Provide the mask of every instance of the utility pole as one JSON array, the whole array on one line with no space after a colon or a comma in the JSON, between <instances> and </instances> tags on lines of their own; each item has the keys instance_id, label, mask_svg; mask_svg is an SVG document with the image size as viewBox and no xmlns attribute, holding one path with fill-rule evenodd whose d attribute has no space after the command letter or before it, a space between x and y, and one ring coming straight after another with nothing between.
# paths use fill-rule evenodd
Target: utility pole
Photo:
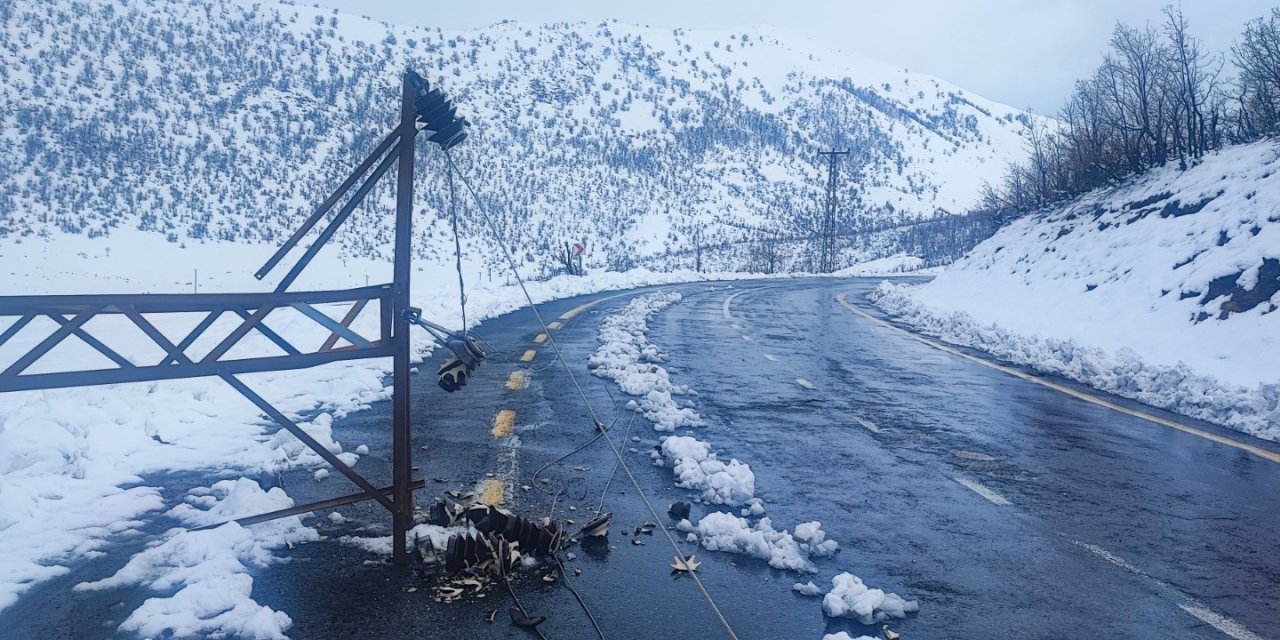
<instances>
[{"instance_id":1,"label":"utility pole","mask_svg":"<svg viewBox=\"0 0 1280 640\"><path fill-rule=\"evenodd\" d=\"M822 156L826 156L829 162L826 201L825 210L821 226L818 271L826 273L835 271L835 222L837 183L837 179L840 157L849 155L849 150L839 151L832 150L818 153Z\"/></svg>"}]
</instances>

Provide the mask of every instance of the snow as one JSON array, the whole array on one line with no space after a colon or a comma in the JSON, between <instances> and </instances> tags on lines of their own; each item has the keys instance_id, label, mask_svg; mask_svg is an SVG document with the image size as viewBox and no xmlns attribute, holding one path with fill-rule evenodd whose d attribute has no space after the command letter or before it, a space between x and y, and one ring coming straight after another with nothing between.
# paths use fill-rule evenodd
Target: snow
<instances>
[{"instance_id":1,"label":"snow","mask_svg":"<svg viewBox=\"0 0 1280 640\"><path fill-rule=\"evenodd\" d=\"M408 539L411 546L422 540L430 540L436 550L443 550L447 548L448 539L452 536L463 534L478 534L476 530L469 525L465 526L445 527L429 524L419 524L408 532ZM391 535L378 537L343 536L339 538L339 542L353 546L373 554L384 556L391 556L393 548L393 540Z\"/></svg>"},{"instance_id":2,"label":"snow","mask_svg":"<svg viewBox=\"0 0 1280 640\"><path fill-rule=\"evenodd\" d=\"M801 572L815 572L816 568L809 560L811 555L829 555L836 550L833 546L817 548L797 540L788 530L775 530L769 517L761 518L753 525L747 520L724 512L712 512L703 517L692 529L702 546L712 551L723 551L741 554L767 561L770 567ZM815 536L819 539L826 536L819 529L815 534L811 531L811 539Z\"/></svg>"},{"instance_id":3,"label":"snow","mask_svg":"<svg viewBox=\"0 0 1280 640\"><path fill-rule=\"evenodd\" d=\"M599 335L600 346L587 362L594 375L615 381L626 394L640 397L636 405L627 404L653 422L656 431L674 431L677 427L702 426L702 419L693 408L679 406L673 396L689 394L688 388L673 384L667 371L658 364L664 360L663 354L647 340L648 320L655 314L682 300L681 294L673 292L660 292L635 298L619 313L608 316L601 324Z\"/></svg>"},{"instance_id":4,"label":"snow","mask_svg":"<svg viewBox=\"0 0 1280 640\"><path fill-rule=\"evenodd\" d=\"M825 634L821 640L881 640L870 636L859 636L855 638L851 636L846 632L842 631L834 634Z\"/></svg>"},{"instance_id":5,"label":"snow","mask_svg":"<svg viewBox=\"0 0 1280 640\"><path fill-rule=\"evenodd\" d=\"M656 460L660 457L670 465L676 478L678 487L699 491L702 499L714 504L738 505L751 502L748 512L757 509L762 514L764 510L761 502L754 499L755 477L749 466L732 458L728 463L722 462L712 450L710 444L689 436L671 436L661 440L660 453L656 451L651 454Z\"/></svg>"},{"instance_id":6,"label":"snow","mask_svg":"<svg viewBox=\"0 0 1280 640\"><path fill-rule=\"evenodd\" d=\"M1280 163L1280 143L1266 141L1223 149L1184 171L1173 164L1110 189L1087 194L1063 207L1013 221L929 284L915 287L882 285L871 298L882 308L928 334L989 352L1000 358L1089 384L1100 389L1272 440L1280 440L1280 319L1275 296L1245 311L1249 291L1261 291L1261 266L1280 257L1280 184L1273 176ZM1221 279L1242 289L1209 299L1214 282Z\"/></svg>"},{"instance_id":7,"label":"snow","mask_svg":"<svg viewBox=\"0 0 1280 640\"><path fill-rule=\"evenodd\" d=\"M830 617L844 617L856 619L863 624L870 624L882 622L890 618L905 618L907 613L919 611L918 601L907 601L894 593L886 593L882 590L868 587L858 576L845 572L837 575L832 580L832 589L823 598L822 607L825 614Z\"/></svg>"},{"instance_id":8,"label":"snow","mask_svg":"<svg viewBox=\"0 0 1280 640\"><path fill-rule=\"evenodd\" d=\"M280 561L271 551L286 546L320 539L316 530L303 526L297 516L246 528L232 522L213 529L195 531L172 529L162 541L132 557L117 573L101 580L77 584L79 591L142 587L157 594L132 612L118 628L146 637L229 636L254 640L282 638L292 622L288 615L256 603L251 596L253 580L250 572ZM168 514L192 527L213 524L239 516L291 507L294 503L278 487L265 492L254 482L243 479L221 481L206 489L192 490L185 503L174 507Z\"/></svg>"},{"instance_id":9,"label":"snow","mask_svg":"<svg viewBox=\"0 0 1280 640\"><path fill-rule=\"evenodd\" d=\"M808 583L795 583L792 588L793 590L801 595L813 597L823 595L823 590L810 580Z\"/></svg>"}]
</instances>

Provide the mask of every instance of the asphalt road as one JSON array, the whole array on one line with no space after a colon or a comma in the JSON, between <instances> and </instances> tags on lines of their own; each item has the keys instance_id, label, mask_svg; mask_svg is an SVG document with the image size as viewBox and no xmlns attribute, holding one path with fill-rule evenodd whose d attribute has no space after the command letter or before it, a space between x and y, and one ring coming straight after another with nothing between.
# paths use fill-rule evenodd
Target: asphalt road
<instances>
[{"instance_id":1,"label":"asphalt road","mask_svg":"<svg viewBox=\"0 0 1280 640\"><path fill-rule=\"evenodd\" d=\"M1115 410L939 350L852 311L837 299L880 317L862 298L876 280L804 280L678 285L686 299L651 320L650 340L666 352L672 380L698 391L689 399L709 423L694 434L751 466L769 514L778 528L816 519L843 550L808 576L770 569L763 561L681 545L704 561L700 576L739 637L814 639L836 631L871 635L879 629L823 617L818 599L793 594L791 584L812 579L825 588L841 570L920 602L921 612L891 624L907 640L945 638L1280 638L1280 464L1251 452L1132 415L1145 412L1272 452L1277 447L1119 399L1100 396L1130 412ZM616 515L610 548L571 548L571 581L608 637L729 638L692 580L670 574L671 550L661 537L622 533L652 519L600 440L534 477L542 467L590 441L594 431L584 406L526 308L479 326L493 354L462 393L444 394L423 374L414 394L416 462L428 488L417 498L423 506L448 489L500 491L505 506L521 514L585 520L601 502ZM255 576L254 598L293 617L292 638L503 638L527 636L504 617L511 598L498 590L447 605L434 602L428 581L336 539L388 534L390 521L373 503L342 508L346 523L311 520L328 539L288 551L289 561ZM661 507L689 495L647 457L660 434L626 409L617 387L585 370L600 320L643 290L559 301L542 307L548 321L578 309L552 333L651 501ZM69 595L69 585L111 573L125 558L83 564L66 578L46 583L0 617L0 638L108 637L139 594ZM541 628L548 638L596 638L587 616L563 584L547 585L536 568L514 581L513 589L529 611L549 617ZM357 468L377 483L388 481L389 407L378 406L335 423L335 437L350 446L366 442L371 450ZM302 472L286 477L286 489L300 502L349 492L336 478L318 483ZM515 438L494 436L495 416L511 411ZM708 510L695 504L694 519Z\"/></svg>"}]
</instances>

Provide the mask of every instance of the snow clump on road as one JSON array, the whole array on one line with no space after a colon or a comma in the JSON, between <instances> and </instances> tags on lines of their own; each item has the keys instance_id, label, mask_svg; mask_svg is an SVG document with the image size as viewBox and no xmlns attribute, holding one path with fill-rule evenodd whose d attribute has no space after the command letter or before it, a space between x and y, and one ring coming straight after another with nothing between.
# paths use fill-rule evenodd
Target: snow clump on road
<instances>
[{"instance_id":1,"label":"snow clump on road","mask_svg":"<svg viewBox=\"0 0 1280 640\"><path fill-rule=\"evenodd\" d=\"M703 500L715 504L738 505L750 503L752 508L764 513L760 501L754 499L755 477L749 466L733 458L726 463L718 459L708 443L688 436L672 436L664 439L660 446L660 451L654 451L651 455L657 465L662 465L664 460L671 466L676 477L678 487L700 491Z\"/></svg>"},{"instance_id":2,"label":"snow clump on road","mask_svg":"<svg viewBox=\"0 0 1280 640\"><path fill-rule=\"evenodd\" d=\"M689 388L673 384L667 371L659 364L665 360L661 351L647 340L648 321L653 315L681 301L681 294L674 292L660 292L634 298L621 312L605 318L600 327L599 339L602 344L589 359L588 364L594 375L615 381L624 392L640 398L627 404L653 422L655 431L672 431L681 427L702 426L703 420L693 408L679 406L673 396L690 394Z\"/></svg>"},{"instance_id":3,"label":"snow clump on road","mask_svg":"<svg viewBox=\"0 0 1280 640\"><path fill-rule=\"evenodd\" d=\"M845 572L835 576L832 580L832 590L823 597L822 606L824 613L830 617L843 617L856 619L863 624L871 624L881 622L890 618L905 618L907 613L919 611L918 601L907 601L895 593L887 593L880 589L869 588L858 576Z\"/></svg>"},{"instance_id":4,"label":"snow clump on road","mask_svg":"<svg viewBox=\"0 0 1280 640\"><path fill-rule=\"evenodd\" d=\"M694 525L682 525L681 529L686 529L696 537L702 546L712 551L724 551L738 553L765 560L771 567L811 573L816 571L809 558L833 555L838 549L838 544L833 541L822 542L825 535L819 522L804 523L796 528L805 527L807 541L802 541L788 531L774 529L769 518L762 518L753 525L747 520L725 512L711 512Z\"/></svg>"}]
</instances>

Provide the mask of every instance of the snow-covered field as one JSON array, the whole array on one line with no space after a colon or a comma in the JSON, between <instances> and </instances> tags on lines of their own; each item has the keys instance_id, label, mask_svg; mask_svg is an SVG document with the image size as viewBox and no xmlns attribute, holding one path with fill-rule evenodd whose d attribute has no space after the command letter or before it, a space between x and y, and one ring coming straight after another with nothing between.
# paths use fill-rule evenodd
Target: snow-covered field
<instances>
[{"instance_id":1,"label":"snow-covered field","mask_svg":"<svg viewBox=\"0 0 1280 640\"><path fill-rule=\"evenodd\" d=\"M1077 380L1120 395L1273 440L1280 440L1280 255L1280 146L1277 142L1266 141L1224 149L1182 172L1175 163L1112 189L1091 193L1060 209L1028 216L1011 223L931 282L921 286L883 285L873 296L878 305L921 330L956 343L977 347L1004 359Z\"/></svg>"}]
</instances>

